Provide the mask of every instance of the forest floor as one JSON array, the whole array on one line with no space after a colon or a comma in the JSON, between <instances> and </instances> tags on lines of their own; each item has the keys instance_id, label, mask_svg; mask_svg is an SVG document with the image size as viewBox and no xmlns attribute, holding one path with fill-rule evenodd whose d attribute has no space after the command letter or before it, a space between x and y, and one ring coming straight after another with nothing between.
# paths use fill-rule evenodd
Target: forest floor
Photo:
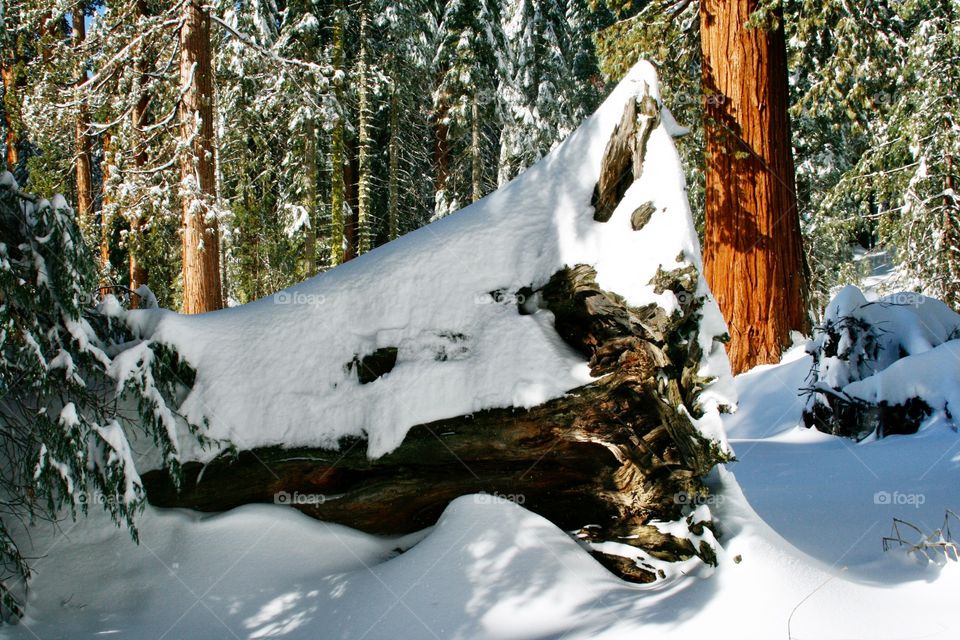
<instances>
[{"instance_id":1,"label":"forest floor","mask_svg":"<svg viewBox=\"0 0 960 640\"><path fill-rule=\"evenodd\" d=\"M646 587L624 583L608 573L563 531L514 502L491 496L465 496L452 503L434 528L410 537L385 539L310 519L285 506L254 505L215 515L148 508L141 521L139 546L95 509L89 518L34 529L31 540L35 560L26 620L0 629L0 638L416 638L683 638L702 637L851 639L957 638L960 631L954 600L960 589L960 563L946 558L942 549L928 549L929 558L898 544L885 552L883 542L898 517L928 534L943 526L946 508L960 513L960 436L945 424L930 424L917 434L857 444L797 426L804 401L798 394L811 362L798 346L779 365L760 367L738 377L739 410L724 421L738 460L716 470L709 480L715 492L709 505L722 529L718 567L682 564L665 579ZM922 535L902 524L903 538L916 543Z\"/></svg>"}]
</instances>

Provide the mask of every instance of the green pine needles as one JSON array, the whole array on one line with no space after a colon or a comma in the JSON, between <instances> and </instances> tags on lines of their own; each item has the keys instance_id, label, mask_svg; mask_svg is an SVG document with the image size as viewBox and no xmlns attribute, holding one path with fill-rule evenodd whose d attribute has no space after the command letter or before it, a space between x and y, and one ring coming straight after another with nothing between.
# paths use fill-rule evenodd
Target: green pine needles
<instances>
[{"instance_id":1,"label":"green pine needles","mask_svg":"<svg viewBox=\"0 0 960 640\"><path fill-rule=\"evenodd\" d=\"M145 505L145 494L136 469L139 454L158 451L175 481L180 478L178 428L204 441L199 425L189 425L176 410L193 384L195 373L170 347L140 339L128 323L129 315L111 295L95 304L98 286L95 264L77 226L72 210L59 195L49 202L20 192L10 173L0 174L0 567L0 602L5 617L21 616L30 567L13 534L17 527L35 519L55 519L64 514L86 514L90 503L98 501L118 525L125 525L136 541L135 518Z\"/></svg>"}]
</instances>

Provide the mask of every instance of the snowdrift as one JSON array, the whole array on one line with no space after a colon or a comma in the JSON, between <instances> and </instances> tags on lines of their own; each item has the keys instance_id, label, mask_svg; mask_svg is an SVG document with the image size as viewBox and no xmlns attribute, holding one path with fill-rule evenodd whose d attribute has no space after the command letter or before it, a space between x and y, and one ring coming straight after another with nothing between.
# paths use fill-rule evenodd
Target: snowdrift
<instances>
[{"instance_id":1,"label":"snowdrift","mask_svg":"<svg viewBox=\"0 0 960 640\"><path fill-rule=\"evenodd\" d=\"M726 332L722 317L701 276L701 256L686 197L683 175L671 135L680 131L666 109L648 137L643 175L631 185L606 222L596 222L591 202L605 148L628 102L646 91L659 103L656 73L647 62L636 66L593 116L543 160L501 189L463 210L305 282L248 305L199 316L185 316L160 309L129 313L129 322L141 337L173 346L197 371L196 380L180 411L191 423L208 423L208 436L241 450L272 445L335 448L344 435L368 438L368 455L375 458L396 449L411 426L497 407L533 407L590 381L586 360L559 337L550 312L537 306L537 292L560 268L580 264L593 266L598 284L635 307L654 305L670 316L686 302L653 282L659 271L696 268L696 295L705 297L698 339L702 352L700 375L713 382L700 392L697 426L706 437L722 442L718 408L734 403L729 366L719 337ZM218 450L202 450L183 437L184 459L211 459ZM639 210L644 213L640 232L635 230Z\"/></svg>"},{"instance_id":2,"label":"snowdrift","mask_svg":"<svg viewBox=\"0 0 960 640\"><path fill-rule=\"evenodd\" d=\"M960 406L960 316L942 302L916 293L894 293L869 303L858 288L852 285L843 288L828 305L822 327L806 349L814 358L808 391L810 396L804 411L804 422L825 432L861 440L873 435L880 437L893 434L914 433L925 423L938 420L955 426L954 417Z\"/></svg>"}]
</instances>

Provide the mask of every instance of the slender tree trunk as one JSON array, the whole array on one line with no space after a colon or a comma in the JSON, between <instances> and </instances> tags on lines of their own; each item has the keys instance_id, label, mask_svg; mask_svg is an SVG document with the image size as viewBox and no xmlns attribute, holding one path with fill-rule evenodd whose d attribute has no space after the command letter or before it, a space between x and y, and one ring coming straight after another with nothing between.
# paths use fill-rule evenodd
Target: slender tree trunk
<instances>
[{"instance_id":1,"label":"slender tree trunk","mask_svg":"<svg viewBox=\"0 0 960 640\"><path fill-rule=\"evenodd\" d=\"M960 304L960 254L960 229L958 229L958 212L953 172L954 168L954 156L948 153L944 158L945 170L943 204L944 209L942 217L943 237L941 243L945 269L948 281L945 290L945 301L956 310ZM951 121L948 117L945 123L948 128L952 125Z\"/></svg>"},{"instance_id":2,"label":"slender tree trunk","mask_svg":"<svg viewBox=\"0 0 960 640\"><path fill-rule=\"evenodd\" d=\"M106 130L102 135L102 156L101 171L102 181L101 190L102 194L100 224L100 266L105 275L110 268L110 258L112 215L112 199L109 189L109 184L111 176L112 134Z\"/></svg>"},{"instance_id":3,"label":"slender tree trunk","mask_svg":"<svg viewBox=\"0 0 960 640\"><path fill-rule=\"evenodd\" d=\"M359 149L356 138L348 136L345 148L345 153L347 161L344 167L345 195L346 203L344 233L345 247L344 260L349 261L357 256L357 224L358 200Z\"/></svg>"},{"instance_id":4,"label":"slender tree trunk","mask_svg":"<svg viewBox=\"0 0 960 640\"><path fill-rule=\"evenodd\" d=\"M4 120L5 132L4 137L6 170L13 172L19 161L17 145L19 140L20 120L19 95L17 77L17 68L18 62L15 44L11 43L11 38L5 37L1 71L4 94Z\"/></svg>"},{"instance_id":5,"label":"slender tree trunk","mask_svg":"<svg viewBox=\"0 0 960 640\"><path fill-rule=\"evenodd\" d=\"M371 171L371 116L369 100L369 63L366 43L368 18L366 10L361 10L360 21L359 84L358 179L357 238L357 255L363 254L372 248L372 206L370 177Z\"/></svg>"},{"instance_id":6,"label":"slender tree trunk","mask_svg":"<svg viewBox=\"0 0 960 640\"><path fill-rule=\"evenodd\" d=\"M472 98L471 113L471 150L472 188L471 199L474 203L482 197L482 156L480 146L480 126L478 96L475 92Z\"/></svg>"},{"instance_id":7,"label":"slender tree trunk","mask_svg":"<svg viewBox=\"0 0 960 640\"><path fill-rule=\"evenodd\" d=\"M345 259L344 249L345 227L344 222L345 194L344 157L345 153L344 90L344 17L342 7L338 6L335 17L332 50L332 63L335 75L334 82L334 96L340 111L334 124L331 137L331 226L330 233L331 255L331 266L342 264Z\"/></svg>"},{"instance_id":8,"label":"slender tree trunk","mask_svg":"<svg viewBox=\"0 0 960 640\"><path fill-rule=\"evenodd\" d=\"M209 14L199 0L187 0L184 6L184 22L180 31L180 75L183 94L180 106L181 137L187 148L180 158L182 200L183 308L185 313L201 313L222 308L221 278L219 262L219 234L218 225L213 209L216 199L216 185L214 155L213 96Z\"/></svg>"},{"instance_id":9,"label":"slender tree trunk","mask_svg":"<svg viewBox=\"0 0 960 640\"><path fill-rule=\"evenodd\" d=\"M701 0L702 84L707 102L706 117L705 271L708 282L722 309L730 331L729 358L736 373L762 363L779 362L783 349L789 345L791 330L807 331L808 323L805 306L805 266L802 254L789 123L786 54L782 17L776 29L745 28L746 21L757 8L758 0Z\"/></svg>"},{"instance_id":10,"label":"slender tree trunk","mask_svg":"<svg viewBox=\"0 0 960 640\"><path fill-rule=\"evenodd\" d=\"M317 227L318 179L317 156L317 134L315 121L311 116L306 123L305 130L304 158L305 192L306 190L304 205L307 211L308 227L305 234L304 255L302 260L303 270L305 277L311 277L317 273Z\"/></svg>"},{"instance_id":11,"label":"slender tree trunk","mask_svg":"<svg viewBox=\"0 0 960 640\"><path fill-rule=\"evenodd\" d=\"M77 210L80 226L85 236L89 237L93 228L93 199L91 153L90 139L88 134L89 124L89 118L88 109L85 101L81 95L75 127L75 175L77 195ZM73 44L79 56L82 56L81 48L86 37L84 20L85 16L82 7L76 7L72 15L72 36ZM78 86L86 81L86 65L81 63L77 80Z\"/></svg>"},{"instance_id":12,"label":"slender tree trunk","mask_svg":"<svg viewBox=\"0 0 960 640\"><path fill-rule=\"evenodd\" d=\"M447 118L449 107L445 96L441 96L435 106L433 117L433 151L435 190L435 206L443 206L443 214L448 205L450 196L448 189L448 183L450 160L449 137L449 129ZM438 74L437 79L438 87L442 78L442 74ZM435 209L436 214L442 212Z\"/></svg>"},{"instance_id":13,"label":"slender tree trunk","mask_svg":"<svg viewBox=\"0 0 960 640\"><path fill-rule=\"evenodd\" d=\"M399 103L398 90L394 84L391 95L390 112L389 168L388 191L388 240L396 239L399 234L399 155L400 151L399 138Z\"/></svg>"},{"instance_id":14,"label":"slender tree trunk","mask_svg":"<svg viewBox=\"0 0 960 640\"><path fill-rule=\"evenodd\" d=\"M146 88L147 80L147 67L143 52L139 50L134 65L137 76L137 99L132 111L132 146L134 166L141 171L147 164L148 156L143 131L147 123L150 96ZM130 289L134 290L148 283L148 272L139 258L143 240L144 219L138 215L131 223L131 237L128 245ZM145 17L148 9L146 0L136 0L136 18ZM139 305L139 298L132 296L130 307L136 309Z\"/></svg>"}]
</instances>

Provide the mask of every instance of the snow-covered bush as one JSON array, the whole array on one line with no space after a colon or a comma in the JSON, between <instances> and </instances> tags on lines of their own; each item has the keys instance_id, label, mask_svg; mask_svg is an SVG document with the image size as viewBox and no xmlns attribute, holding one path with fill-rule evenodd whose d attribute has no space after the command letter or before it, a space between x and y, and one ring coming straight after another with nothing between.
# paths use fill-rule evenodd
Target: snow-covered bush
<instances>
[{"instance_id":1,"label":"snow-covered bush","mask_svg":"<svg viewBox=\"0 0 960 640\"><path fill-rule=\"evenodd\" d=\"M128 434L133 427L153 441L175 478L179 472L175 401L192 384L193 370L163 345L135 339L123 322L125 312L112 295L94 305L98 285L94 262L75 222L73 211L60 195L48 202L19 192L11 173L0 174L0 509L0 564L0 602L6 616L22 613L17 593L23 593L30 568L10 534L11 519L54 518L66 508L73 516L86 511L90 502L99 501L118 525L126 524L136 540L134 518L145 502Z\"/></svg>"},{"instance_id":2,"label":"snow-covered bush","mask_svg":"<svg viewBox=\"0 0 960 640\"><path fill-rule=\"evenodd\" d=\"M913 293L895 293L869 303L858 288L849 285L840 291L827 307L822 325L806 349L813 357L804 423L825 432L861 440L875 433L877 437L916 432L924 421L937 416L951 422L960 400L957 390L960 376L960 317L941 301Z\"/></svg>"}]
</instances>

